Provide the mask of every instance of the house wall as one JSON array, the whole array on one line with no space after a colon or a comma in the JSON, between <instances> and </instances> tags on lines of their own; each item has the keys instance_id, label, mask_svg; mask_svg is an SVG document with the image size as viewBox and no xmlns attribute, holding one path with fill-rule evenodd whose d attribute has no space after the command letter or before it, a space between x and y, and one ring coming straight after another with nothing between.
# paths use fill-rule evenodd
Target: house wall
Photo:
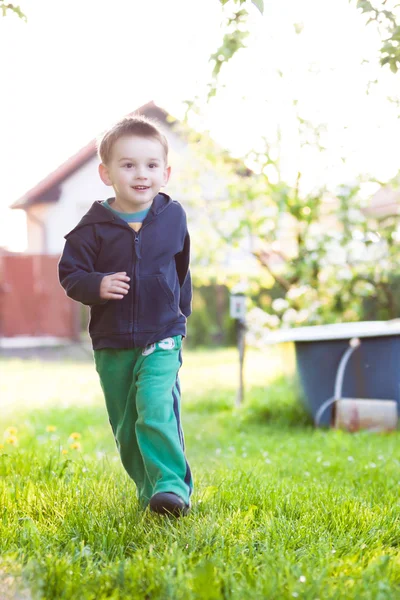
<instances>
[{"instance_id":1,"label":"house wall","mask_svg":"<svg viewBox=\"0 0 400 600\"><path fill-rule=\"evenodd\" d=\"M90 207L95 200L103 200L112 195L112 189L103 184L97 172L98 160L96 156L68 178L61 185L61 195L59 201L46 206L45 218L47 237L47 247L45 252L49 254L60 254L64 245L64 235L72 229Z\"/></svg>"},{"instance_id":2,"label":"house wall","mask_svg":"<svg viewBox=\"0 0 400 600\"><path fill-rule=\"evenodd\" d=\"M34 205L27 212L27 218L26 222L27 230L27 254L46 254L47 239L46 228L46 217L48 210L48 205Z\"/></svg>"}]
</instances>

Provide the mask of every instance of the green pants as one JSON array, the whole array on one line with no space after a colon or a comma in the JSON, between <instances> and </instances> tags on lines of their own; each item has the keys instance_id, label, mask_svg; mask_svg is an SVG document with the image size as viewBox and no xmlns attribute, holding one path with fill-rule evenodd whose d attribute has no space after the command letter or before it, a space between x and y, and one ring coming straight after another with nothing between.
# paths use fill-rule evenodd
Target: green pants
<instances>
[{"instance_id":1,"label":"green pants","mask_svg":"<svg viewBox=\"0 0 400 600\"><path fill-rule=\"evenodd\" d=\"M157 342L145 348L121 349L103 349L94 351L95 362L104 394L110 422L123 465L129 475L135 482L138 490L139 502L143 508L156 492L174 492L188 504L193 487L190 469L184 454L184 440L180 420L180 387L178 375L181 364L181 335Z\"/></svg>"}]
</instances>

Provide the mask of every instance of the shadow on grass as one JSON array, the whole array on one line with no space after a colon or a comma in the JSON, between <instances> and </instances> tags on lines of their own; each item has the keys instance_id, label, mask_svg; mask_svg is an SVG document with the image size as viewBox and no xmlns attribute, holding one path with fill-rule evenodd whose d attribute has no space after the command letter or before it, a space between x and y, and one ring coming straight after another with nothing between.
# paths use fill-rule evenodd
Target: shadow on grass
<instances>
[{"instance_id":1,"label":"shadow on grass","mask_svg":"<svg viewBox=\"0 0 400 600\"><path fill-rule=\"evenodd\" d=\"M239 417L241 423L268 424L284 428L305 428L313 425L313 420L306 407L306 402L301 389L295 377L281 376L266 386L255 386L247 388L243 405L235 407L235 394L231 391L219 391L206 397L183 403L185 413L226 417Z\"/></svg>"},{"instance_id":2,"label":"shadow on grass","mask_svg":"<svg viewBox=\"0 0 400 600\"><path fill-rule=\"evenodd\" d=\"M282 376L273 381L271 384L265 387L258 386L251 389L249 396L248 403L242 407L244 421L249 422L266 423L275 425L280 427L301 428L309 427L313 425L313 420L307 408L304 396L295 377L291 378Z\"/></svg>"}]
</instances>

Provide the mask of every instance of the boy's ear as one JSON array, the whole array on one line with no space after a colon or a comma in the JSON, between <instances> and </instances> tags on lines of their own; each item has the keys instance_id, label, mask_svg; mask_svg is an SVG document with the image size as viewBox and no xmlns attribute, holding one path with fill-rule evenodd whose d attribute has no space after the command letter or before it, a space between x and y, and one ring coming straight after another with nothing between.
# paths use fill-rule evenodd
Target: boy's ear
<instances>
[{"instance_id":1,"label":"boy's ear","mask_svg":"<svg viewBox=\"0 0 400 600\"><path fill-rule=\"evenodd\" d=\"M107 166L102 163L100 163L98 168L100 177L104 184L108 186L112 186L112 183L109 174Z\"/></svg>"},{"instance_id":2,"label":"boy's ear","mask_svg":"<svg viewBox=\"0 0 400 600\"><path fill-rule=\"evenodd\" d=\"M171 174L171 167L169 166L165 169L164 174L164 182L163 184L164 186L167 185L168 182Z\"/></svg>"}]
</instances>

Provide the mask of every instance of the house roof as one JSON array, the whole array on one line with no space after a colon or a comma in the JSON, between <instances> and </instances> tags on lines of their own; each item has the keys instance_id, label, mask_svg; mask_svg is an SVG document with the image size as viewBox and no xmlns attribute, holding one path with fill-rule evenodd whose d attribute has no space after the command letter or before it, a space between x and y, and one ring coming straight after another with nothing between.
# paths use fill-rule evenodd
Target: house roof
<instances>
[{"instance_id":1,"label":"house roof","mask_svg":"<svg viewBox=\"0 0 400 600\"><path fill-rule=\"evenodd\" d=\"M381 187L371 198L369 206L365 208L363 212L368 216L378 219L384 219L391 216L398 215L400 212L400 191L391 187L389 184Z\"/></svg>"},{"instance_id":2,"label":"house roof","mask_svg":"<svg viewBox=\"0 0 400 600\"><path fill-rule=\"evenodd\" d=\"M85 163L94 158L97 152L96 144L96 140L93 139L77 153L71 157L11 205L11 208L18 209L27 209L33 205L55 202L59 200L61 193L61 183L73 173L82 167ZM142 114L150 118L156 119L160 123L170 125L170 118L167 112L152 101L131 112L131 114Z\"/></svg>"}]
</instances>

